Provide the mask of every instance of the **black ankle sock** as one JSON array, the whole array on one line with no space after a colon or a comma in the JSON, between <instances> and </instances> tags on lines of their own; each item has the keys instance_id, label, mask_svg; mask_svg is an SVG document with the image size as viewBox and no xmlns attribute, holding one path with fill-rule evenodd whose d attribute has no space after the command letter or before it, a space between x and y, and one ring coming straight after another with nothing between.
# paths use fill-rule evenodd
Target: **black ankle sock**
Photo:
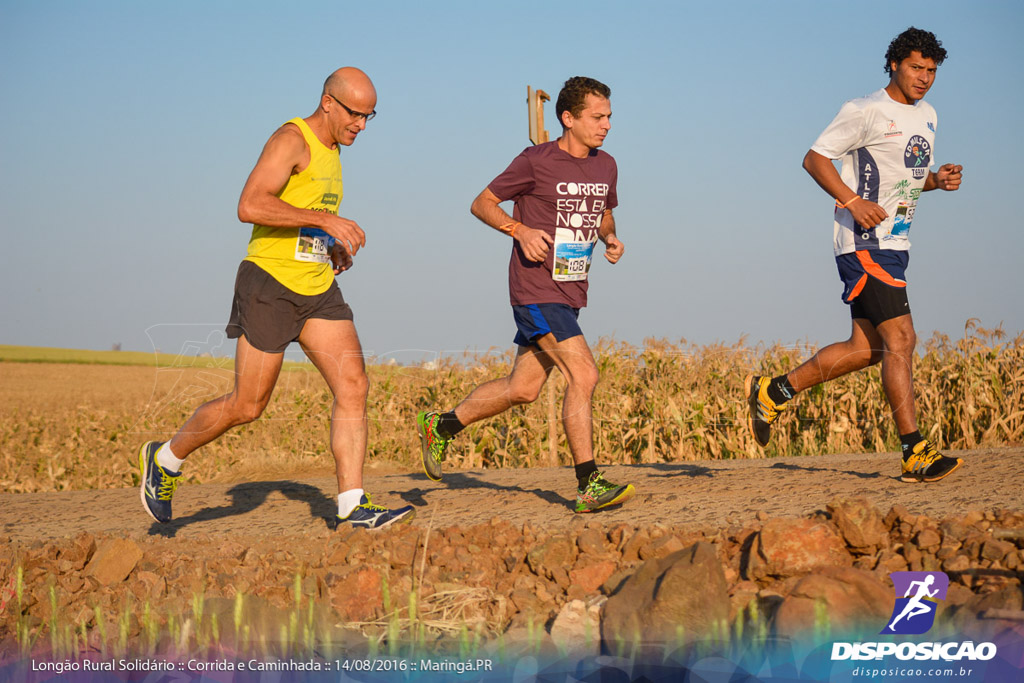
<instances>
[{"instance_id":1,"label":"black ankle sock","mask_svg":"<svg viewBox=\"0 0 1024 683\"><path fill-rule=\"evenodd\" d=\"M903 459L907 459L912 453L915 446L920 442L924 440L924 437L920 434L919 430L915 430L914 432L900 436Z\"/></svg>"},{"instance_id":2,"label":"black ankle sock","mask_svg":"<svg viewBox=\"0 0 1024 683\"><path fill-rule=\"evenodd\" d=\"M768 386L767 391L769 397L777 404L782 404L792 399L797 392L790 383L787 375L782 375L772 379Z\"/></svg>"},{"instance_id":3,"label":"black ankle sock","mask_svg":"<svg viewBox=\"0 0 1024 683\"><path fill-rule=\"evenodd\" d=\"M598 471L595 460L591 460L574 466L575 472L578 482L578 488L581 490L585 489L589 481L591 474Z\"/></svg>"},{"instance_id":4,"label":"black ankle sock","mask_svg":"<svg viewBox=\"0 0 1024 683\"><path fill-rule=\"evenodd\" d=\"M440 435L445 438L452 438L466 427L457 419L454 410L441 414L437 426L437 430Z\"/></svg>"}]
</instances>

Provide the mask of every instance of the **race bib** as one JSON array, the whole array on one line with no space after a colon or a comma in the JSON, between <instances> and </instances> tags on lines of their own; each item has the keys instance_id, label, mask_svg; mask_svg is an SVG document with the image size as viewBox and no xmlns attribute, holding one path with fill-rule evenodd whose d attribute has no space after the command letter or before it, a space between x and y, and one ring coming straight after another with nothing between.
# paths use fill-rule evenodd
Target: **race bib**
<instances>
[{"instance_id":1,"label":"race bib","mask_svg":"<svg viewBox=\"0 0 1024 683\"><path fill-rule=\"evenodd\" d=\"M582 281L587 279L592 259L593 252L598 238L596 229L592 234L592 238L588 240L581 239L583 232L564 228L556 228L552 278L556 281Z\"/></svg>"},{"instance_id":2,"label":"race bib","mask_svg":"<svg viewBox=\"0 0 1024 683\"><path fill-rule=\"evenodd\" d=\"M306 262L330 263L330 250L336 240L321 229L309 227L300 228L296 244L294 260Z\"/></svg>"},{"instance_id":3,"label":"race bib","mask_svg":"<svg viewBox=\"0 0 1024 683\"><path fill-rule=\"evenodd\" d=\"M895 215L891 235L899 237L899 236L906 237L909 231L916 207L916 202L906 201L900 201Z\"/></svg>"}]
</instances>

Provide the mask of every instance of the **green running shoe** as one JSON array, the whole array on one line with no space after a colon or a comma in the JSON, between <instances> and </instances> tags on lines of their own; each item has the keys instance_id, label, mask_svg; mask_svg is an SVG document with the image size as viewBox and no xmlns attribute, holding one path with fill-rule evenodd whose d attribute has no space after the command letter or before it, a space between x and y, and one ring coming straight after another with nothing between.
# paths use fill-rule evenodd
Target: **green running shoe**
<instances>
[{"instance_id":1,"label":"green running shoe","mask_svg":"<svg viewBox=\"0 0 1024 683\"><path fill-rule=\"evenodd\" d=\"M631 485L616 485L605 479L602 472L598 471L591 474L586 489L578 490L575 509L575 513L584 513L593 512L614 505L621 504L634 495L636 489Z\"/></svg>"},{"instance_id":2,"label":"green running shoe","mask_svg":"<svg viewBox=\"0 0 1024 683\"><path fill-rule=\"evenodd\" d=\"M452 439L441 436L436 429L440 419L440 412L432 412L420 412L417 417L417 427L421 442L421 448L422 462L425 474L432 480L439 481L442 475L442 463L447 449Z\"/></svg>"}]
</instances>

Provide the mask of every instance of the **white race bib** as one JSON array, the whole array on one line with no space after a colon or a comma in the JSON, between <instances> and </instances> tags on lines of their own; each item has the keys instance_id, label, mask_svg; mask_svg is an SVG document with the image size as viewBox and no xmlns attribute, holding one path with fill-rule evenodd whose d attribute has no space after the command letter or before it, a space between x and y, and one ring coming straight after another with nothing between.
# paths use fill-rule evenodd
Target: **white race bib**
<instances>
[{"instance_id":1,"label":"white race bib","mask_svg":"<svg viewBox=\"0 0 1024 683\"><path fill-rule=\"evenodd\" d=\"M582 239L582 232L564 228L556 228L554 247L553 267L552 278L556 281L583 281L587 279L593 253L598 238L596 229L591 239Z\"/></svg>"},{"instance_id":2,"label":"white race bib","mask_svg":"<svg viewBox=\"0 0 1024 683\"><path fill-rule=\"evenodd\" d=\"M913 218L916 207L916 201L900 201L897 208L891 233L892 235L906 237L909 231Z\"/></svg>"},{"instance_id":3,"label":"white race bib","mask_svg":"<svg viewBox=\"0 0 1024 683\"><path fill-rule=\"evenodd\" d=\"M295 260L306 262L330 263L330 250L336 240L321 229L309 227L304 227L299 229L295 252Z\"/></svg>"}]
</instances>

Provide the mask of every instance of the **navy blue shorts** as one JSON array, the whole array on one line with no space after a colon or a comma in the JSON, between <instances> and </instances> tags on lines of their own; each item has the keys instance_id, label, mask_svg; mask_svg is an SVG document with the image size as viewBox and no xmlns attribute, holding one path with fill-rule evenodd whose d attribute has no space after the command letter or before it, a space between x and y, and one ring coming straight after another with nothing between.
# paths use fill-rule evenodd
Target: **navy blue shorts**
<instances>
[{"instance_id":1,"label":"navy blue shorts","mask_svg":"<svg viewBox=\"0 0 1024 683\"><path fill-rule=\"evenodd\" d=\"M514 343L520 346L528 346L535 345L538 338L550 333L559 342L583 334L578 322L579 309L565 304L551 303L512 306L517 329Z\"/></svg>"}]
</instances>

